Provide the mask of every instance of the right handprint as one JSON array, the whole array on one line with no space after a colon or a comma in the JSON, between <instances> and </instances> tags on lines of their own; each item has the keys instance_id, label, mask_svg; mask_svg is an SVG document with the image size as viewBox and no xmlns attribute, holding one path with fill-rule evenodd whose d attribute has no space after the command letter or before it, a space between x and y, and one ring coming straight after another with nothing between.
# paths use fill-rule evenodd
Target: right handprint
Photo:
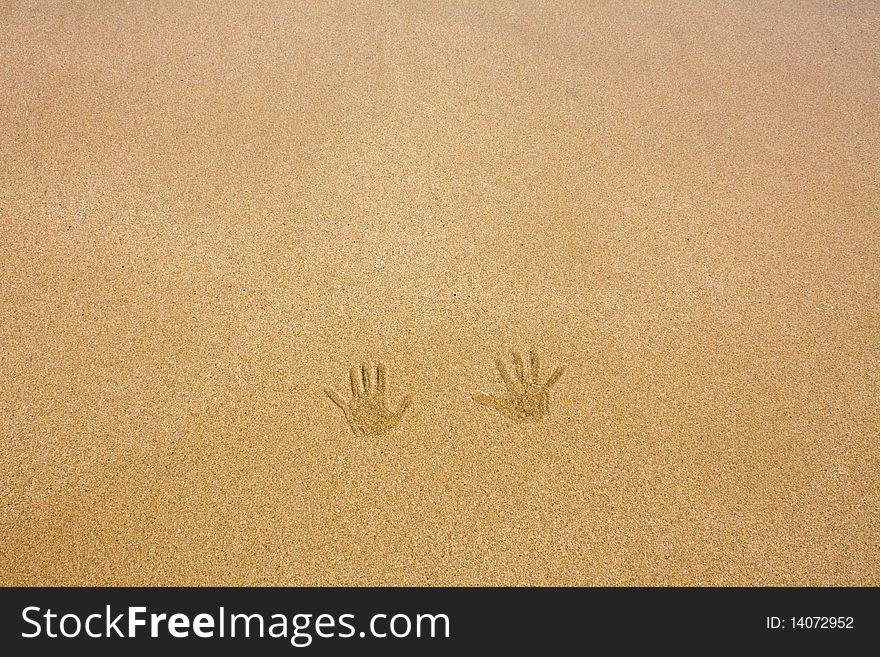
<instances>
[{"instance_id":1,"label":"right handprint","mask_svg":"<svg viewBox=\"0 0 880 657\"><path fill-rule=\"evenodd\" d=\"M528 371L519 353L513 353L514 376L511 376L507 368L500 358L496 358L495 364L507 390L503 395L498 396L477 392L472 395L473 400L480 404L495 409L516 420L537 419L542 417L549 411L549 391L553 385L557 383L565 370L564 366L557 367L545 382L541 382L541 365L538 355L532 351Z\"/></svg>"}]
</instances>

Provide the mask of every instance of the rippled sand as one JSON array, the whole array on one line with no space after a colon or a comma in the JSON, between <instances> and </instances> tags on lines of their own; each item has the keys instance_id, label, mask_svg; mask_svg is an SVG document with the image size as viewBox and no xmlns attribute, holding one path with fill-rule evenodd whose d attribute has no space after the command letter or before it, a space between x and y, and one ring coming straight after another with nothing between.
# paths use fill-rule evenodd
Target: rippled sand
<instances>
[{"instance_id":1,"label":"rippled sand","mask_svg":"<svg viewBox=\"0 0 880 657\"><path fill-rule=\"evenodd\" d=\"M875 3L657 2L570 3L259 3L7 3L0 11L0 430L0 583L9 584L880 584L880 186L880 10ZM330 385L347 403L350 365L384 362L391 410L410 394L413 403L385 435L355 434L323 389ZM532 351L550 368L565 364L539 419L522 419L473 400L505 393L494 358L514 377L513 351ZM387 426L370 415L361 426Z\"/></svg>"}]
</instances>

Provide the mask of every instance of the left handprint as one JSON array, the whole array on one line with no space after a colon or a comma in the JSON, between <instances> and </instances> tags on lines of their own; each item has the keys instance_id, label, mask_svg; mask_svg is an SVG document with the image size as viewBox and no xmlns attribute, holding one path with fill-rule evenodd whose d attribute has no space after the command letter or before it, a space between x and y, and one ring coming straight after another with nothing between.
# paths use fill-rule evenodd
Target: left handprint
<instances>
[{"instance_id":1,"label":"left handprint","mask_svg":"<svg viewBox=\"0 0 880 657\"><path fill-rule=\"evenodd\" d=\"M359 367L351 367L350 372L350 383L353 398L349 403L331 387L325 387L325 393L343 412L347 422L355 434L365 436L378 436L398 426L403 415L413 401L411 395L406 395L397 411L390 410L387 395L387 372L384 364L380 363L374 368L368 363L364 363Z\"/></svg>"}]
</instances>

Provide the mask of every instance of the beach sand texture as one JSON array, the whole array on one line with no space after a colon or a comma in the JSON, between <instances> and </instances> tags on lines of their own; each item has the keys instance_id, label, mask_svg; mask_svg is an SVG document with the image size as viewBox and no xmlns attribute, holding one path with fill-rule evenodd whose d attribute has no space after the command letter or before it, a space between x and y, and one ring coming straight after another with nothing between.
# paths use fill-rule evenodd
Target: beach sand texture
<instances>
[{"instance_id":1,"label":"beach sand texture","mask_svg":"<svg viewBox=\"0 0 880 657\"><path fill-rule=\"evenodd\" d=\"M336 3L6 2L0 9L0 168L0 471L0 583L38 585L177 584L395 585L880 584L880 186L880 8L877 3L645 1L577 3L340 2ZM514 376L513 352L539 354L545 380L559 364L567 368L529 419L475 401L504 391L495 358ZM365 362L385 367L390 414L412 395L402 416L365 415L356 434L324 388L350 403L349 367Z\"/></svg>"}]
</instances>

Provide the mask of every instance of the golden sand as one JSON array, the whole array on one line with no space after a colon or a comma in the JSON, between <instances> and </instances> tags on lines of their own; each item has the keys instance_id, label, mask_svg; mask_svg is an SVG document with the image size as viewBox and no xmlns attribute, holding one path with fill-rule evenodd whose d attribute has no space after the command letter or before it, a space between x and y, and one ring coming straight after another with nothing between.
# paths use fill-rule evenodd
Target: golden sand
<instances>
[{"instance_id":1,"label":"golden sand","mask_svg":"<svg viewBox=\"0 0 880 657\"><path fill-rule=\"evenodd\" d=\"M876 3L644 1L600 3L184 3L10 2L0 8L0 282L0 581L4 584L549 584L880 584L880 186L880 9ZM324 389L351 403L349 368L362 362L385 365L386 399L372 398L352 426ZM567 368L545 398L517 378L513 351L542 359L544 383L558 364ZM500 357L514 388L507 389L494 365ZM516 385L534 396L515 400Z\"/></svg>"}]
</instances>

